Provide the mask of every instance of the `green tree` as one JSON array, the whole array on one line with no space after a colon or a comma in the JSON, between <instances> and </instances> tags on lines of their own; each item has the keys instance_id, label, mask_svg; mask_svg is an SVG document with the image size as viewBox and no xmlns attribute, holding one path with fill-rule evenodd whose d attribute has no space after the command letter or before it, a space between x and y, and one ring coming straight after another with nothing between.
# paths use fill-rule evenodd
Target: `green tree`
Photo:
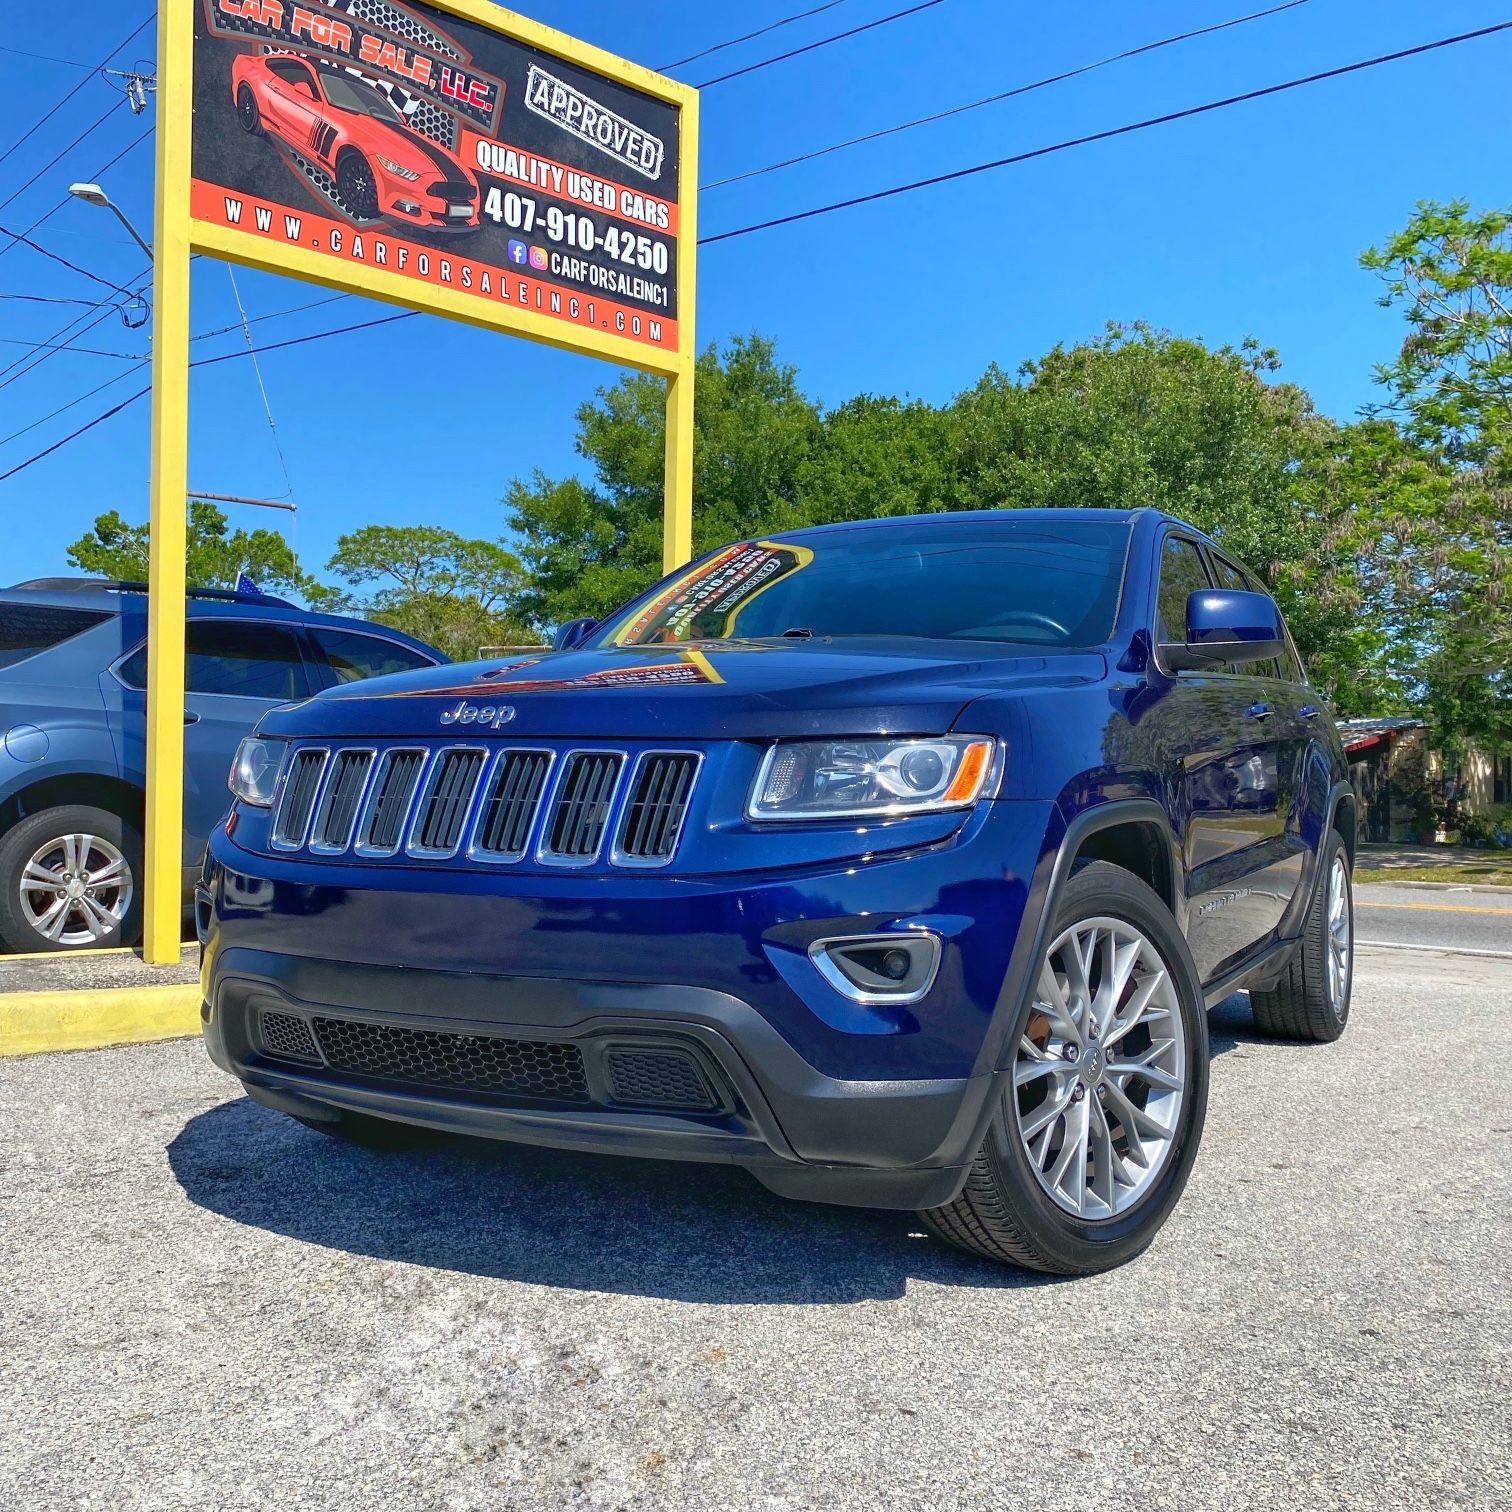
<instances>
[{"instance_id":1,"label":"green tree","mask_svg":"<svg viewBox=\"0 0 1512 1512\"><path fill-rule=\"evenodd\" d=\"M1512 210L1472 211L1467 201L1420 202L1406 227L1385 244L1363 253L1362 264L1383 279L1382 305L1403 309L1407 330L1396 359L1376 371L1389 396L1380 413L1393 415L1437 471L1434 488L1418 492L1415 509L1385 515L1362 512L1355 524L1367 551L1374 535L1387 542L1392 592L1401 640L1417 660L1425 697L1458 734L1501 738L1506 702L1512 695L1512 598L1507 590L1512 553L1512 465L1507 458L1512 429Z\"/></svg>"},{"instance_id":2,"label":"green tree","mask_svg":"<svg viewBox=\"0 0 1512 1512\"><path fill-rule=\"evenodd\" d=\"M498 543L467 538L435 525L393 526L370 525L340 537L326 569L346 582L354 592L323 598L320 607L356 612L422 639L457 660L473 660L484 645L532 643L537 637L520 619L516 606L523 585L520 560Z\"/></svg>"},{"instance_id":3,"label":"green tree","mask_svg":"<svg viewBox=\"0 0 1512 1512\"><path fill-rule=\"evenodd\" d=\"M243 571L262 588L303 593L317 586L301 572L290 544L276 529L231 530L227 514L209 502L193 501L188 505L186 575L190 587L232 588ZM90 574L122 581L143 581L148 577L149 525L131 525L114 509L97 517L90 533L68 546L68 561Z\"/></svg>"},{"instance_id":4,"label":"green tree","mask_svg":"<svg viewBox=\"0 0 1512 1512\"><path fill-rule=\"evenodd\" d=\"M661 574L666 390L661 379L636 374L602 390L578 411L578 451L593 466L594 480L553 480L540 473L511 482L505 497L508 518L529 576L522 606L533 622L550 626L581 615L601 616L654 581ZM711 346L697 361L694 448L694 549L701 551L725 541L802 523L798 503L802 470L815 449L821 427L819 408L799 390L794 369L777 361L772 342L755 336L734 339L723 352Z\"/></svg>"},{"instance_id":5,"label":"green tree","mask_svg":"<svg viewBox=\"0 0 1512 1512\"><path fill-rule=\"evenodd\" d=\"M1334 463L1343 443L1338 426L1318 414L1304 389L1270 380L1280 360L1256 343L1216 348L1137 325L1110 325L1103 337L1068 348L1058 346L1011 377L996 366L957 400L955 496L962 507L1160 508L1213 535L1264 578L1281 603L1302 654L1318 681L1348 704L1363 665L1377 648L1357 632L1361 592L1351 545L1339 528L1350 507Z\"/></svg>"}]
</instances>

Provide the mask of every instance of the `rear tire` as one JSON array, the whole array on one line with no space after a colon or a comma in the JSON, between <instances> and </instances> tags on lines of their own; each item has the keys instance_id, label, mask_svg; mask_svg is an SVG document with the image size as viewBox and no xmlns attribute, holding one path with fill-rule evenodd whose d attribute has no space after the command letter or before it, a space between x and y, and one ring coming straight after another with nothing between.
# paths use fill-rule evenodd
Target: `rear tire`
<instances>
[{"instance_id":1,"label":"rear tire","mask_svg":"<svg viewBox=\"0 0 1512 1512\"><path fill-rule=\"evenodd\" d=\"M1105 862L1093 862L1073 875L1062 896L1039 973L1009 1040L1015 1055L991 1122L960 1197L920 1215L930 1228L953 1244L988 1258L1060 1275L1085 1275L1120 1265L1146 1249L1177 1203L1196 1156L1205 1116L1208 1082L1207 1021L1197 973L1176 922L1157 893L1131 873Z\"/></svg>"},{"instance_id":2,"label":"rear tire","mask_svg":"<svg viewBox=\"0 0 1512 1512\"><path fill-rule=\"evenodd\" d=\"M260 110L255 93L248 84L242 83L237 90L236 105L238 119L243 128L249 135L260 136L264 134L261 119Z\"/></svg>"},{"instance_id":3,"label":"rear tire","mask_svg":"<svg viewBox=\"0 0 1512 1512\"><path fill-rule=\"evenodd\" d=\"M1263 1034L1282 1039L1327 1043L1337 1040L1347 1027L1352 985L1353 949L1353 908L1349 861L1344 842L1337 832L1331 830L1322 851L1318 881L1304 923L1302 935L1283 976L1270 988L1249 991L1254 1023Z\"/></svg>"},{"instance_id":4,"label":"rear tire","mask_svg":"<svg viewBox=\"0 0 1512 1512\"><path fill-rule=\"evenodd\" d=\"M136 829L114 813L86 805L61 805L21 819L0 841L0 944L14 953L121 947L136 943L141 929L142 841Z\"/></svg>"}]
</instances>

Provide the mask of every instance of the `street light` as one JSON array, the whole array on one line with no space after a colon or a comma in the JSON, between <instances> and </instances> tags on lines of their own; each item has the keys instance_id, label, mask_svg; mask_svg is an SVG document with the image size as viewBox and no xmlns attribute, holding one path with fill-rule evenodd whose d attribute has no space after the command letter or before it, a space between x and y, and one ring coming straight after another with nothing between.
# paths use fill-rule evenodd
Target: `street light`
<instances>
[{"instance_id":1,"label":"street light","mask_svg":"<svg viewBox=\"0 0 1512 1512\"><path fill-rule=\"evenodd\" d=\"M86 203L109 209L118 219L150 259L154 256L152 248L140 234L122 210L111 200L102 187L97 184L80 182L70 185L70 194Z\"/></svg>"}]
</instances>

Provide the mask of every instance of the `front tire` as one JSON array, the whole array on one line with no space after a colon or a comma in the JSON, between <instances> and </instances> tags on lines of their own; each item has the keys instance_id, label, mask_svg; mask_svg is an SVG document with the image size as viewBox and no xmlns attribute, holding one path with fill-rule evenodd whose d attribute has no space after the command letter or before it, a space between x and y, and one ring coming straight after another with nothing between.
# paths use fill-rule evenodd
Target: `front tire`
<instances>
[{"instance_id":1,"label":"front tire","mask_svg":"<svg viewBox=\"0 0 1512 1512\"><path fill-rule=\"evenodd\" d=\"M84 805L63 805L31 815L12 828L0 842L0 944L14 953L117 947L136 943L141 924L142 841L136 829L114 813Z\"/></svg>"},{"instance_id":2,"label":"front tire","mask_svg":"<svg viewBox=\"0 0 1512 1512\"><path fill-rule=\"evenodd\" d=\"M1205 1004L1186 943L1160 896L1129 871L1095 861L1075 873L1064 890L1035 986L1014 1027L1012 1069L962 1194L955 1201L920 1215L941 1238L988 1258L1055 1274L1084 1275L1118 1266L1144 1250L1165 1222L1186 1184L1200 1141L1207 1099L1209 1057Z\"/></svg>"},{"instance_id":3,"label":"front tire","mask_svg":"<svg viewBox=\"0 0 1512 1512\"><path fill-rule=\"evenodd\" d=\"M354 149L350 149L342 155L337 167L336 185L338 194L349 212L358 220L372 220L380 215L376 181L372 168L362 154Z\"/></svg>"},{"instance_id":4,"label":"front tire","mask_svg":"<svg viewBox=\"0 0 1512 1512\"><path fill-rule=\"evenodd\" d=\"M1304 922L1302 936L1283 976L1271 988L1249 990L1255 1026L1264 1034L1282 1039L1328 1043L1339 1039L1347 1026L1351 996L1354 943L1352 885L1347 849L1339 833L1330 831L1321 856L1319 879Z\"/></svg>"}]
</instances>

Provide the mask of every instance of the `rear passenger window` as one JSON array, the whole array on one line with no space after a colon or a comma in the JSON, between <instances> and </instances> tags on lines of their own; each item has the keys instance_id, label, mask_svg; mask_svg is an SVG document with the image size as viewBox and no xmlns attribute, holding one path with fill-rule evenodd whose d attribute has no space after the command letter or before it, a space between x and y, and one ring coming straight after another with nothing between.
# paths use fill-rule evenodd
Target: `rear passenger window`
<instances>
[{"instance_id":1,"label":"rear passenger window","mask_svg":"<svg viewBox=\"0 0 1512 1512\"><path fill-rule=\"evenodd\" d=\"M273 702L289 701L306 696L310 688L296 639L287 631L276 626L246 622L201 620L187 626L186 692L252 698ZM129 687L145 688L147 655L145 644L120 666L119 676Z\"/></svg>"},{"instance_id":2,"label":"rear passenger window","mask_svg":"<svg viewBox=\"0 0 1512 1512\"><path fill-rule=\"evenodd\" d=\"M111 617L108 613L45 605L12 604L0 604L0 667L8 667L72 638Z\"/></svg>"},{"instance_id":3,"label":"rear passenger window","mask_svg":"<svg viewBox=\"0 0 1512 1512\"><path fill-rule=\"evenodd\" d=\"M1185 642L1187 625L1187 601L1191 593L1201 591L1211 586L1199 549L1193 541L1181 537L1169 536L1163 546L1157 609L1156 638L1159 643Z\"/></svg>"},{"instance_id":4,"label":"rear passenger window","mask_svg":"<svg viewBox=\"0 0 1512 1512\"><path fill-rule=\"evenodd\" d=\"M339 683L347 683L383 675L433 666L435 662L414 649L377 636L311 627L309 632Z\"/></svg>"}]
</instances>

